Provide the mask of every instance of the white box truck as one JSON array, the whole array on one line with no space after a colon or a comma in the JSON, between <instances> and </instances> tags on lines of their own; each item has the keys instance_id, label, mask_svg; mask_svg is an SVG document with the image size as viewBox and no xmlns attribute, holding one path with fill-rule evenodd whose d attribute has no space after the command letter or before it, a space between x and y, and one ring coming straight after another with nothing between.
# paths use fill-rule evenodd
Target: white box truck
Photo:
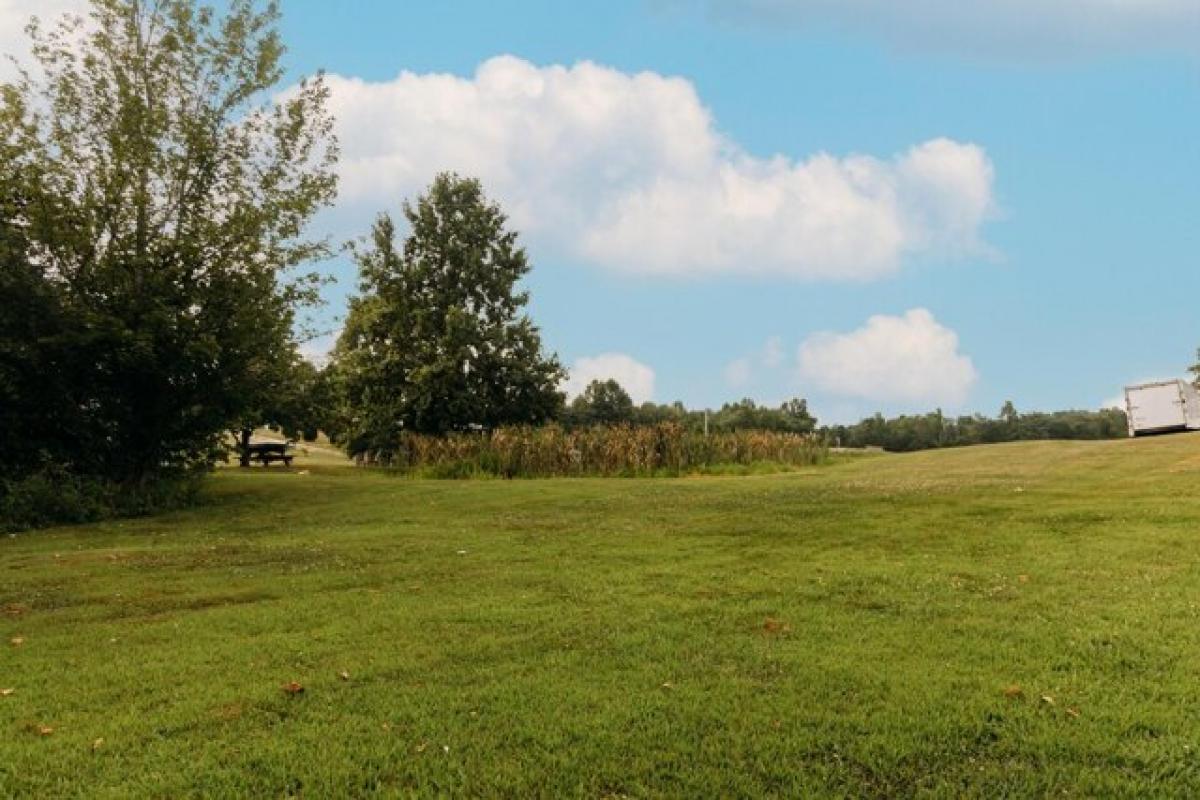
<instances>
[{"instance_id":1,"label":"white box truck","mask_svg":"<svg viewBox=\"0 0 1200 800\"><path fill-rule=\"evenodd\" d=\"M1130 437L1134 436L1200 429L1200 393L1190 384L1182 380L1168 380L1125 387L1126 412Z\"/></svg>"}]
</instances>

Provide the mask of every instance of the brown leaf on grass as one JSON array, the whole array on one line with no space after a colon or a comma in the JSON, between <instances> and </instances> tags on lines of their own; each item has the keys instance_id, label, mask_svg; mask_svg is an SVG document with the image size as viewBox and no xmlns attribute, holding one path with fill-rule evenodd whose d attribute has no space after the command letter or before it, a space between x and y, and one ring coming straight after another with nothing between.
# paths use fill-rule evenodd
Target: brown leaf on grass
<instances>
[{"instance_id":1,"label":"brown leaf on grass","mask_svg":"<svg viewBox=\"0 0 1200 800\"><path fill-rule=\"evenodd\" d=\"M54 727L41 724L37 724L32 726L32 730L40 736L48 736L54 733Z\"/></svg>"},{"instance_id":2,"label":"brown leaf on grass","mask_svg":"<svg viewBox=\"0 0 1200 800\"><path fill-rule=\"evenodd\" d=\"M1053 697L1048 695L1041 695L1040 699L1042 703L1052 706L1057 705Z\"/></svg>"},{"instance_id":3,"label":"brown leaf on grass","mask_svg":"<svg viewBox=\"0 0 1200 800\"><path fill-rule=\"evenodd\" d=\"M791 631L791 626L781 620L771 617L767 617L764 621L762 628L767 635L780 635Z\"/></svg>"},{"instance_id":4,"label":"brown leaf on grass","mask_svg":"<svg viewBox=\"0 0 1200 800\"><path fill-rule=\"evenodd\" d=\"M1065 713L1072 718L1078 718L1080 715L1080 711L1075 708L1069 707L1065 709Z\"/></svg>"},{"instance_id":5,"label":"brown leaf on grass","mask_svg":"<svg viewBox=\"0 0 1200 800\"><path fill-rule=\"evenodd\" d=\"M15 636L10 639L11 645L15 647L19 647L23 645L25 641L24 637L19 636Z\"/></svg>"},{"instance_id":6,"label":"brown leaf on grass","mask_svg":"<svg viewBox=\"0 0 1200 800\"><path fill-rule=\"evenodd\" d=\"M1024 584L1028 583L1030 579L1029 575L1025 574L1017 575L1017 579L1019 583Z\"/></svg>"},{"instance_id":7,"label":"brown leaf on grass","mask_svg":"<svg viewBox=\"0 0 1200 800\"><path fill-rule=\"evenodd\" d=\"M101 737L94 740L91 746L92 751L95 752L102 748L104 746L105 742L104 738Z\"/></svg>"},{"instance_id":8,"label":"brown leaf on grass","mask_svg":"<svg viewBox=\"0 0 1200 800\"><path fill-rule=\"evenodd\" d=\"M15 692L15 688L5 688L0 690L0 697L6 697L10 696Z\"/></svg>"},{"instance_id":9,"label":"brown leaf on grass","mask_svg":"<svg viewBox=\"0 0 1200 800\"><path fill-rule=\"evenodd\" d=\"M299 683L295 681L291 681L282 686L282 690L289 695L296 695L304 692L304 687Z\"/></svg>"},{"instance_id":10,"label":"brown leaf on grass","mask_svg":"<svg viewBox=\"0 0 1200 800\"><path fill-rule=\"evenodd\" d=\"M1017 684L1013 684L1004 688L1003 692L1004 696L1010 699L1017 699L1023 696L1023 690L1021 686Z\"/></svg>"},{"instance_id":11,"label":"brown leaf on grass","mask_svg":"<svg viewBox=\"0 0 1200 800\"><path fill-rule=\"evenodd\" d=\"M416 746L416 752L420 753L424 752L428 745L428 741L424 741Z\"/></svg>"},{"instance_id":12,"label":"brown leaf on grass","mask_svg":"<svg viewBox=\"0 0 1200 800\"><path fill-rule=\"evenodd\" d=\"M661 688L668 690L674 690L674 685L670 682L665 682L661 684Z\"/></svg>"},{"instance_id":13,"label":"brown leaf on grass","mask_svg":"<svg viewBox=\"0 0 1200 800\"><path fill-rule=\"evenodd\" d=\"M344 681L349 681L351 676L348 671L342 670L339 674L340 679Z\"/></svg>"}]
</instances>

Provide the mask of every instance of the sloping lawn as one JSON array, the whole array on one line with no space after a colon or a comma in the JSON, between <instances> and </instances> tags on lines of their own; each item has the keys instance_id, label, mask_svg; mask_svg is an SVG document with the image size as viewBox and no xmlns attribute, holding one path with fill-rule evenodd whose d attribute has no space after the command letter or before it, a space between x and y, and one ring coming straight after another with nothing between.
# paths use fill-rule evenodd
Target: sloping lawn
<instances>
[{"instance_id":1,"label":"sloping lawn","mask_svg":"<svg viewBox=\"0 0 1200 800\"><path fill-rule=\"evenodd\" d=\"M0 788L0 797L327 797L381 795L542 797L753 796L1197 796L1200 782L1200 435L1097 443L1029 443L857 459L785 475L680 479L439 482L412 480L335 466L220 471L204 508L157 518L33 533L0 540Z\"/></svg>"}]
</instances>

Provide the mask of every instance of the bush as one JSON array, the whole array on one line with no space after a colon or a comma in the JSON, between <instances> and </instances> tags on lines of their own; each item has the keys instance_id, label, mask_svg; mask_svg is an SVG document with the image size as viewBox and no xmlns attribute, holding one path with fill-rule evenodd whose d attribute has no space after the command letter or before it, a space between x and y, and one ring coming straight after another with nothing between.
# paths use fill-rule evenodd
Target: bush
<instances>
[{"instance_id":1,"label":"bush","mask_svg":"<svg viewBox=\"0 0 1200 800\"><path fill-rule=\"evenodd\" d=\"M361 464L386 466L431 477L462 478L477 476L519 477L680 475L724 465L757 466L768 463L791 467L818 464L827 457L827 446L815 437L792 433L761 431L720 432L707 435L670 422L651 426L593 427L569 431L554 425L543 427L507 427L488 432L467 432L438 436L402 433L389 445L358 456Z\"/></svg>"},{"instance_id":2,"label":"bush","mask_svg":"<svg viewBox=\"0 0 1200 800\"><path fill-rule=\"evenodd\" d=\"M84 523L120 516L139 516L180 507L194 503L199 493L202 473L191 472L160 479L142 486L125 486L99 479L72 475L58 468L45 468L23 478L0 481L0 532L12 532L55 525Z\"/></svg>"}]
</instances>

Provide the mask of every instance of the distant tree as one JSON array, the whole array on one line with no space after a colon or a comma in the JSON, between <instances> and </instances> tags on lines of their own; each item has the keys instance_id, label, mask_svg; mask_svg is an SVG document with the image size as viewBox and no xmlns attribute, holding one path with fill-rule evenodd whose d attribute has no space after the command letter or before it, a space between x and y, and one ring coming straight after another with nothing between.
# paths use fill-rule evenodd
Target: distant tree
<instances>
[{"instance_id":1,"label":"distant tree","mask_svg":"<svg viewBox=\"0 0 1200 800\"><path fill-rule=\"evenodd\" d=\"M763 427L762 415L755 401L749 398L745 398L739 401L724 404L713 417L711 424L713 428L724 430L741 430L758 429Z\"/></svg>"},{"instance_id":2,"label":"distant tree","mask_svg":"<svg viewBox=\"0 0 1200 800\"><path fill-rule=\"evenodd\" d=\"M635 409L631 397L615 379L602 380L593 380L578 397L573 400L569 408L569 424L576 426L629 424L635 421Z\"/></svg>"},{"instance_id":3,"label":"distant tree","mask_svg":"<svg viewBox=\"0 0 1200 800\"><path fill-rule=\"evenodd\" d=\"M702 412L691 412L679 401L669 404L657 404L651 401L646 401L634 410L634 423L638 425L655 425L667 422L681 423L690 427L699 428L702 424Z\"/></svg>"},{"instance_id":4,"label":"distant tree","mask_svg":"<svg viewBox=\"0 0 1200 800\"><path fill-rule=\"evenodd\" d=\"M940 410L922 415L905 415L886 420L880 413L849 426L840 425L825 428L821 431L829 441L838 441L849 447L874 446L893 451L909 451L931 448L1034 439L1094 439L1121 438L1127 435L1125 413L1114 408L1098 411L1064 411L1045 413L1005 414L994 420L979 415L961 416L953 420L945 418Z\"/></svg>"},{"instance_id":5,"label":"distant tree","mask_svg":"<svg viewBox=\"0 0 1200 800\"><path fill-rule=\"evenodd\" d=\"M767 430L797 433L810 433L816 428L816 419L809 413L806 400L798 397L785 402L777 409L757 405L752 399L747 398L737 402L724 404L712 417L710 427L716 430Z\"/></svg>"},{"instance_id":6,"label":"distant tree","mask_svg":"<svg viewBox=\"0 0 1200 800\"><path fill-rule=\"evenodd\" d=\"M1009 439L1015 439L1019 438L1020 415L1011 400L1006 400L1003 405L1000 411L999 418L1004 430L1004 438Z\"/></svg>"},{"instance_id":7,"label":"distant tree","mask_svg":"<svg viewBox=\"0 0 1200 800\"><path fill-rule=\"evenodd\" d=\"M530 297L517 285L531 267L499 207L486 199L479 181L442 173L416 202L402 206L411 231L400 245L394 221L385 213L377 219L369 243L357 250L361 295L351 300L347 323L332 357L344 401L347 439L352 451L386 448L400 430L435 434L512 424L536 424L555 417L564 400L557 387L565 374L556 357L543 353L539 332L524 311Z\"/></svg>"},{"instance_id":8,"label":"distant tree","mask_svg":"<svg viewBox=\"0 0 1200 800\"><path fill-rule=\"evenodd\" d=\"M68 21L51 30L31 27L37 70L0 89L0 209L7 252L0 264L1 283L22 298L19 310L7 294L0 329L0 371L14 379L5 387L6 424L19 431L4 459L54 466L139 486L169 472L207 465L224 449L226 433L262 402L268 374L292 352L292 323L296 306L315 299L315 278L295 270L328 250L303 234L310 220L335 194L335 149L322 81L303 82L283 97L269 96L283 75L276 3L228 0L221 15L190 0L92 0L90 22Z\"/></svg>"},{"instance_id":9,"label":"distant tree","mask_svg":"<svg viewBox=\"0 0 1200 800\"><path fill-rule=\"evenodd\" d=\"M794 398L783 403L779 409L784 425L784 429L796 433L811 433L817 425L817 419L809 412L806 399Z\"/></svg>"}]
</instances>

